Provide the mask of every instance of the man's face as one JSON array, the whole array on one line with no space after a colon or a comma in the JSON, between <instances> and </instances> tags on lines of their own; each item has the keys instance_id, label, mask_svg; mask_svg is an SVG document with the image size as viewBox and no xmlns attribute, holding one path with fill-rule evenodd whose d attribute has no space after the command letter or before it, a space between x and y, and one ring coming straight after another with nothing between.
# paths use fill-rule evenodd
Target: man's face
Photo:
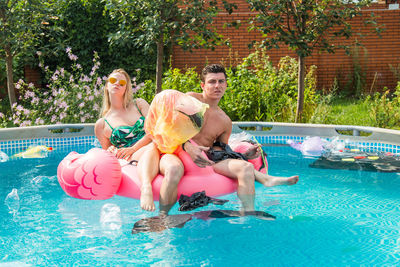
<instances>
[{"instance_id":1,"label":"man's face","mask_svg":"<svg viewBox=\"0 0 400 267\"><path fill-rule=\"evenodd\" d=\"M208 73L205 77L205 81L201 83L201 86L203 90L207 97L214 99L221 99L223 96L227 87L227 82L224 73Z\"/></svg>"}]
</instances>

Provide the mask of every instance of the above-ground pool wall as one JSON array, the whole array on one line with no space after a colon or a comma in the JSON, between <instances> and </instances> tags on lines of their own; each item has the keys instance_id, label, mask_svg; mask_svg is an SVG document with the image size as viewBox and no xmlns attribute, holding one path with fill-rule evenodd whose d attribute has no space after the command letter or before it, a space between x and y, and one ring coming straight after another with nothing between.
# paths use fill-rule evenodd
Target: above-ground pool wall
<instances>
[{"instance_id":1,"label":"above-ground pool wall","mask_svg":"<svg viewBox=\"0 0 400 267\"><path fill-rule=\"evenodd\" d=\"M86 124L59 124L55 125L33 126L26 127L4 128L0 128L0 141L21 140L40 138L56 138L65 137L88 136L94 136L94 123L88 123Z\"/></svg>"},{"instance_id":2,"label":"above-ground pool wall","mask_svg":"<svg viewBox=\"0 0 400 267\"><path fill-rule=\"evenodd\" d=\"M400 131L372 127L337 125L299 124L289 123L258 122L233 122L233 134L244 130L248 133L254 135L260 144L277 144L286 145L288 140L302 141L309 136L318 136L330 140L334 138L350 142L362 147L387 152L400 153ZM0 150L13 148L11 149L25 148L30 145L40 142L44 143L49 146L57 147L77 142L92 143L95 141L94 132L94 123L87 124L66 124L42 126L36 126L16 128L8 128L0 129Z\"/></svg>"},{"instance_id":3,"label":"above-ground pool wall","mask_svg":"<svg viewBox=\"0 0 400 267\"><path fill-rule=\"evenodd\" d=\"M302 124L289 123L267 122L233 122L233 133L237 133L243 130L257 137L257 141L262 144L287 144L287 140L302 141L307 137L316 136L330 140L337 138L348 143L352 143L356 146L365 148L371 150L375 150L387 152L400 153L400 131L372 127L341 125Z\"/></svg>"}]
</instances>

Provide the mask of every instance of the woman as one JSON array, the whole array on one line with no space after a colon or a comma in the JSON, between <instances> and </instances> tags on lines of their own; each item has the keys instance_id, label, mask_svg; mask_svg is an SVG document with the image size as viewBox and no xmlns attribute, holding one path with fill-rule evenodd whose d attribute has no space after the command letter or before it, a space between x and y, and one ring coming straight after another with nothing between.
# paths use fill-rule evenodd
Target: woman
<instances>
[{"instance_id":1,"label":"woman","mask_svg":"<svg viewBox=\"0 0 400 267\"><path fill-rule=\"evenodd\" d=\"M115 69L109 76L104 88L103 105L101 117L95 124L95 134L99 141L103 149L109 150L115 154L117 158L122 158L131 161L137 161L138 175L141 180L141 195L140 200L141 208L148 211L155 211L155 206L153 196L151 183L154 178L159 172L159 152L149 137L145 135L144 126L144 121L150 105L142 98L133 99L131 80L128 74L122 69Z\"/></svg>"}]
</instances>

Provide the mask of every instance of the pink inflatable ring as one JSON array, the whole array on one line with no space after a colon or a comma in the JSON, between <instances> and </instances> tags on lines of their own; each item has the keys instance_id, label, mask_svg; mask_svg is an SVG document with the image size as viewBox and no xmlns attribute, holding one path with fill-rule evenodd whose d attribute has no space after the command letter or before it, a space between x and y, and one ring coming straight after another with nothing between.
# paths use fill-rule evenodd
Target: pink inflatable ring
<instances>
[{"instance_id":1,"label":"pink inflatable ring","mask_svg":"<svg viewBox=\"0 0 400 267\"><path fill-rule=\"evenodd\" d=\"M137 167L126 163L126 161L118 160L114 155L109 152L99 148L94 148L83 154L72 152L65 157L60 163L57 170L57 175L59 183L67 195L75 198L93 200L101 200L110 198L115 194L126 197L140 199L140 189L141 183L137 174ZM184 167L184 174L178 186L178 199L181 194L190 195L196 192L200 192L204 190L208 196L219 196L235 192L237 189L237 181L214 172L212 167L201 168L194 164L189 155L180 148L176 153L183 163ZM163 176L159 173L152 182L154 200L158 200ZM251 161L258 171L262 165L261 157ZM237 152L243 152L248 147L248 143L244 142L238 146ZM266 167L261 171L266 172Z\"/></svg>"}]
</instances>

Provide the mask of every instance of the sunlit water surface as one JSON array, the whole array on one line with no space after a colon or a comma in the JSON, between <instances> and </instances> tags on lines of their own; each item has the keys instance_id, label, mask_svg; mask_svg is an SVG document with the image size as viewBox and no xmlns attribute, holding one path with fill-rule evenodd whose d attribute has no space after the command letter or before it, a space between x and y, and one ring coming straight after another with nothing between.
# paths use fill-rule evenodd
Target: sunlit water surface
<instances>
[{"instance_id":1,"label":"sunlit water surface","mask_svg":"<svg viewBox=\"0 0 400 267\"><path fill-rule=\"evenodd\" d=\"M109 200L89 201L74 199L66 195L59 186L56 175L57 164L70 151L86 152L88 148L81 147L55 151L47 158L18 160L0 163L0 266L60 265L115 266L138 265L204 265L223 266L260 265L299 266L322 265L327 266L350 265L396 265L400 257L400 189L400 175L396 173L384 173L308 168L309 164L316 159L305 158L298 152L288 147L264 147L268 154L270 174L284 176L299 174L301 179L297 185L266 188L256 183L256 209L276 216L276 220L269 221L248 217L203 220L194 218L181 228L168 229L160 233L144 233L132 235L131 230L136 221L158 214L141 211L138 200L116 196ZM230 201L221 208L237 210L241 207L236 194L221 197ZM14 188L18 194L19 201L5 200ZM218 205L209 205L195 211L221 209ZM180 214L177 204L172 209L172 214Z\"/></svg>"}]
</instances>

